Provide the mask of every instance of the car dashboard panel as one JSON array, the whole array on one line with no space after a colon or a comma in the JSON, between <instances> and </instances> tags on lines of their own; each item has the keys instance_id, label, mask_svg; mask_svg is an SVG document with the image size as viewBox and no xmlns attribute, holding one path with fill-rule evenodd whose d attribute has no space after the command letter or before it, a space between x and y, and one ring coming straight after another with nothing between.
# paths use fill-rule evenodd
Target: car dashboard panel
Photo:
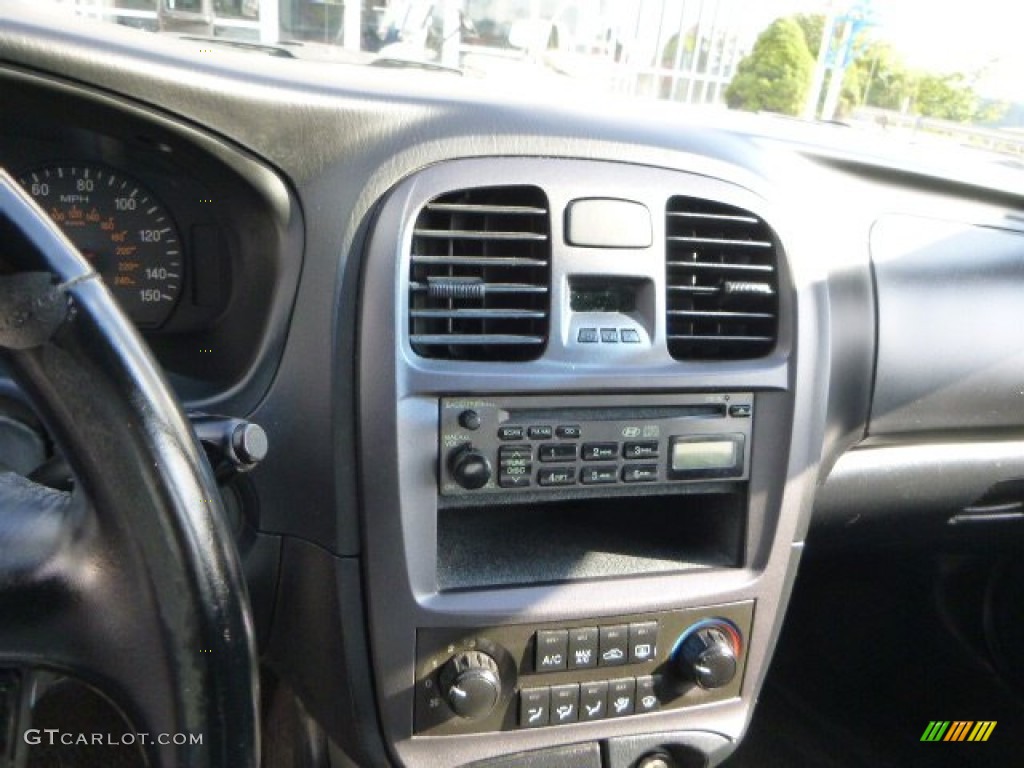
<instances>
[{"instance_id":1,"label":"car dashboard panel","mask_svg":"<svg viewBox=\"0 0 1024 768\"><path fill-rule=\"evenodd\" d=\"M0 27L0 85L19 109L0 112L0 163L24 180L31 193L76 233L123 302L186 403L258 421L270 436L271 454L245 481L245 556L266 660L336 744L359 764L628 766L659 748L717 765L741 738L764 679L809 528L858 520L868 505L898 519L908 482L930 515L936 487L968 503L1024 470L1007 429L1021 426L1011 385L1024 368L1012 339L1013 289L1020 282L1019 197L1004 188L938 183L927 173L836 155L836 148L727 120L720 126L652 105L630 116L590 106L521 103L423 73L346 70L330 81L309 65L235 53L199 59L183 44L156 39L151 53L125 31L74 32L14 19ZM981 346L951 329L944 298L964 282L985 286L967 298L974 313L996 324ZM973 456L994 442L1010 458L975 481L962 455L936 449L917 462L921 447L960 443ZM90 182L116 191L94 202Z\"/></svg>"}]
</instances>

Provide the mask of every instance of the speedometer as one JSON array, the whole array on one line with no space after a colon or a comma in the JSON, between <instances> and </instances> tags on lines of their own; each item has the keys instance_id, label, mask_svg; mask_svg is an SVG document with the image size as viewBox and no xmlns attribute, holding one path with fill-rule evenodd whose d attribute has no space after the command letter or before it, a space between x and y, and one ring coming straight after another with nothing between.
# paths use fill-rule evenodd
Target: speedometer
<instances>
[{"instance_id":1,"label":"speedometer","mask_svg":"<svg viewBox=\"0 0 1024 768\"><path fill-rule=\"evenodd\" d=\"M18 179L20 183L100 274L124 311L138 326L155 327L166 321L180 294L183 282L183 263L180 239L170 214L154 195L134 180L105 168L93 165L50 165L29 172Z\"/></svg>"}]
</instances>

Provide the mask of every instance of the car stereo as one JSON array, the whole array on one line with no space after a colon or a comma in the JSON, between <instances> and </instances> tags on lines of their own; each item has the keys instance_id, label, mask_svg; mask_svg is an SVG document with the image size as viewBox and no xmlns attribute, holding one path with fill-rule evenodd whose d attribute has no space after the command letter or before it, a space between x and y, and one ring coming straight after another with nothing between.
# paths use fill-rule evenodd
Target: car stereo
<instances>
[{"instance_id":1,"label":"car stereo","mask_svg":"<svg viewBox=\"0 0 1024 768\"><path fill-rule=\"evenodd\" d=\"M609 405L615 398L602 397L599 402L581 398L546 398L517 397L497 398L449 397L440 400L440 429L439 488L441 496L463 496L479 494L553 493L570 489L583 490L614 486L657 486L748 478L753 400L751 393L714 393L658 398L657 405Z\"/></svg>"}]
</instances>

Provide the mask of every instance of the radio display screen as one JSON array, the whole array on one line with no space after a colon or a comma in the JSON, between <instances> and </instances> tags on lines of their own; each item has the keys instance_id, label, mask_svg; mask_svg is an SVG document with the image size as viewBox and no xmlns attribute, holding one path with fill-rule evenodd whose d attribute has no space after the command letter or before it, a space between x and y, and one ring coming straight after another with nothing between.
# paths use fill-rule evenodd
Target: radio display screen
<instances>
[{"instance_id":1,"label":"radio display screen","mask_svg":"<svg viewBox=\"0 0 1024 768\"><path fill-rule=\"evenodd\" d=\"M722 434L724 435L680 436L672 437L670 442L669 475L676 479L708 479L738 477L743 474L745 460L745 437L741 434Z\"/></svg>"},{"instance_id":2,"label":"radio display screen","mask_svg":"<svg viewBox=\"0 0 1024 768\"><path fill-rule=\"evenodd\" d=\"M570 291L570 307L573 312L629 313L636 311L637 301L637 285L621 283L572 283Z\"/></svg>"},{"instance_id":3,"label":"radio display screen","mask_svg":"<svg viewBox=\"0 0 1024 768\"><path fill-rule=\"evenodd\" d=\"M720 441L676 442L672 447L672 470L679 471L731 468L736 464L736 451L737 445L731 440Z\"/></svg>"}]
</instances>

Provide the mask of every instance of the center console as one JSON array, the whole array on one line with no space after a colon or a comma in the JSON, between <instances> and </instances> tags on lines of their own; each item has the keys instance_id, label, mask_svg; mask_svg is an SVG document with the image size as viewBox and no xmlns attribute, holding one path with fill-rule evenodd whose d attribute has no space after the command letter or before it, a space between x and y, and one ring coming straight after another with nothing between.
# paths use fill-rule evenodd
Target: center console
<instances>
[{"instance_id":1,"label":"center console","mask_svg":"<svg viewBox=\"0 0 1024 768\"><path fill-rule=\"evenodd\" d=\"M405 765L571 765L628 768L656 750L688 749L713 763L741 736L763 677L797 561L813 480L812 461L794 446L794 435L810 432L812 421L795 399L798 291L770 204L736 183L675 171L587 161L508 159L463 160L426 169L393 189L378 215L367 253L360 349L360 432L368 611L378 710L395 761Z\"/></svg>"},{"instance_id":2,"label":"center console","mask_svg":"<svg viewBox=\"0 0 1024 768\"><path fill-rule=\"evenodd\" d=\"M444 505L438 516L438 583L441 588L476 588L623 576L678 569L683 556L690 567L738 566L741 562L754 399L750 392L633 397L627 407L621 397L444 397L439 402L438 492ZM421 628L417 635L417 683L415 733L436 735L547 727L675 709L736 697L740 689L753 602L550 624L460 628ZM606 515L611 490L628 500L631 513Z\"/></svg>"}]
</instances>

